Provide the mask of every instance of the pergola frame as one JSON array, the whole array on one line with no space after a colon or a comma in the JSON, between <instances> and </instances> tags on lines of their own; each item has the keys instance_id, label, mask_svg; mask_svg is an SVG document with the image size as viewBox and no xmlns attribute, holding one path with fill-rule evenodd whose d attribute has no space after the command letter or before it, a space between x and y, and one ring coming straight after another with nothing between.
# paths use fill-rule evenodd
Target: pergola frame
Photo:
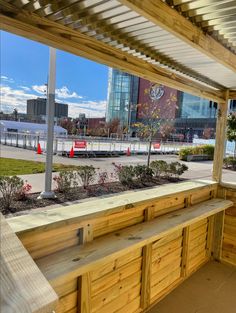
<instances>
[{"instance_id":1,"label":"pergola frame","mask_svg":"<svg viewBox=\"0 0 236 313\"><path fill-rule=\"evenodd\" d=\"M30 1L26 0L26 5L21 4L12 1L0 1L0 9L1 29L11 32L42 43L74 54L127 72L154 82L162 84L172 88L214 101L219 104L219 110L216 137L216 143L213 174L213 178L219 182L221 178L223 159L228 99L236 99L236 90L230 90L226 87L220 85L206 78L205 82L199 73L199 81L193 75L190 68L188 72L183 66L184 73L178 73L180 67L174 62L164 67L158 64L159 60L163 65L163 58L159 58L158 52L156 56L156 62L148 62L147 60L155 57L147 48L142 48L142 44L135 43L136 50L136 54L132 54L132 45L128 47L129 41L128 37L120 31L109 31L109 28L104 21L99 21L99 14L89 17L88 12L76 13L83 23L87 20L92 26L96 28L98 35L107 34L119 44L123 48L127 46L127 49L119 49L114 45L108 45L105 40L101 41L85 33L49 18L41 12L40 14L33 10L35 2L42 7L42 10L48 6L51 11L56 10L59 12L68 7L66 12L74 17L75 14L70 10L70 6L74 5L66 1L52 1L46 0ZM228 69L236 73L236 54L221 43L199 28L168 5L160 0L119 0L120 4L125 6L154 24L163 29ZM135 56L147 52L145 57L139 58ZM76 4L77 0L72 2ZM216 88L213 86L221 86Z\"/></svg>"}]
</instances>

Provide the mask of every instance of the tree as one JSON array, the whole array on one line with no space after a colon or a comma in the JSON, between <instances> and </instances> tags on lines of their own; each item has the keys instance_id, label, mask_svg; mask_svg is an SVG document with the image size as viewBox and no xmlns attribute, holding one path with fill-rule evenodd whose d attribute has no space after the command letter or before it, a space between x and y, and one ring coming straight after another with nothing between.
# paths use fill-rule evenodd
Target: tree
<instances>
[{"instance_id":1,"label":"tree","mask_svg":"<svg viewBox=\"0 0 236 313\"><path fill-rule=\"evenodd\" d=\"M135 123L134 125L136 128L139 135L140 136L147 139L149 143L148 152L147 166L149 167L150 163L151 147L153 138L156 134L158 131L160 126L160 122L158 120L159 115L159 111L160 111L158 107L157 102L153 102L150 104L147 103L142 105L142 122ZM138 104L138 107L141 106L141 104Z\"/></svg>"},{"instance_id":2,"label":"tree","mask_svg":"<svg viewBox=\"0 0 236 313\"><path fill-rule=\"evenodd\" d=\"M234 142L235 145L234 150L234 158L236 158L236 114L231 113L228 115L227 122L227 138L230 142Z\"/></svg>"},{"instance_id":3,"label":"tree","mask_svg":"<svg viewBox=\"0 0 236 313\"><path fill-rule=\"evenodd\" d=\"M162 124L169 122L169 120L160 118L160 106L159 99L156 100L152 99L153 100L149 103L142 104L138 104L138 108L141 108L139 115L141 119L141 121L132 125L137 128L136 129L139 135L142 137L147 139L149 143L148 152L147 165L149 168L150 162L150 161L152 141L154 137L158 132L160 129ZM168 113L167 116L172 114L170 112L173 107L173 105L175 105L176 100L176 96L172 93L171 93L169 98L166 100L165 105L165 111ZM171 131L172 131L171 126L169 125L171 127L166 127ZM146 91L146 93L150 93L150 91ZM163 133L164 135L164 131L163 129ZM149 87L152 88L152 86ZM167 133L167 128L166 131Z\"/></svg>"},{"instance_id":4,"label":"tree","mask_svg":"<svg viewBox=\"0 0 236 313\"><path fill-rule=\"evenodd\" d=\"M163 121L160 123L160 127L159 131L162 138L163 139L165 140L169 138L171 134L175 131L174 125L174 121L172 120L165 120L167 121Z\"/></svg>"},{"instance_id":5,"label":"tree","mask_svg":"<svg viewBox=\"0 0 236 313\"><path fill-rule=\"evenodd\" d=\"M70 119L66 118L60 121L60 126L67 130L69 135L71 135L73 130L75 126L74 124Z\"/></svg>"}]
</instances>

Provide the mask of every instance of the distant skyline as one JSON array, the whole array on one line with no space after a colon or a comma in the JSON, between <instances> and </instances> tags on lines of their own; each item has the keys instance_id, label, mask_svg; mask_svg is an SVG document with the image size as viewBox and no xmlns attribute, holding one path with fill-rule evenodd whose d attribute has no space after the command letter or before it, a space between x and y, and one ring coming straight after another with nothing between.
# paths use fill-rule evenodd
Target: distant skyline
<instances>
[{"instance_id":1,"label":"distant skyline","mask_svg":"<svg viewBox=\"0 0 236 313\"><path fill-rule=\"evenodd\" d=\"M27 99L41 97L45 96L47 78L48 74L49 52L49 47L45 45L5 32L1 31L0 36L1 78L0 87L1 106L0 110L7 113L11 113L15 107L20 112L26 112L26 103ZM69 117L77 117L80 113L84 113L89 117L104 117L106 108L107 96L108 74L108 67L88 60L65 52L57 49L56 87L56 101L68 104L69 112Z\"/></svg>"}]
</instances>

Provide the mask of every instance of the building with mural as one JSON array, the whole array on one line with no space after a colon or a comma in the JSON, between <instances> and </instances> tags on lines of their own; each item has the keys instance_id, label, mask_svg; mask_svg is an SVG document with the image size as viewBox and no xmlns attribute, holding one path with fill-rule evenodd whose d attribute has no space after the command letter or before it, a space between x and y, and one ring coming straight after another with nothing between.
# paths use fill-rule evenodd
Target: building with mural
<instances>
[{"instance_id":1,"label":"building with mural","mask_svg":"<svg viewBox=\"0 0 236 313\"><path fill-rule=\"evenodd\" d=\"M217 107L217 103L175 90L171 88L156 84L141 78L110 68L109 71L106 121L110 121L115 118L119 119L122 126L127 127L130 133L134 133L133 125L139 121L145 122L144 109L148 106L151 108L154 104L158 111L158 119L163 122L172 123L176 139L180 135L184 138L191 138L194 136L202 136L206 128L214 137L216 123ZM230 111L236 111L236 105L235 101L231 101L230 106Z\"/></svg>"}]
</instances>

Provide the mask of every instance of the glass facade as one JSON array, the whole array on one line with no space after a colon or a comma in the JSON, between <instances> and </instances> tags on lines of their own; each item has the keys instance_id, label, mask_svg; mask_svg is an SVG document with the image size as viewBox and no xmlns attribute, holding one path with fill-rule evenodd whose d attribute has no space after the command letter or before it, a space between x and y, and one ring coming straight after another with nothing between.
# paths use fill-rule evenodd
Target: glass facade
<instances>
[{"instance_id":1,"label":"glass facade","mask_svg":"<svg viewBox=\"0 0 236 313\"><path fill-rule=\"evenodd\" d=\"M181 118L214 118L216 115L216 111L217 109L214 103L210 103L209 100L204 99L185 93L181 93L179 96L179 109L180 107L179 116Z\"/></svg>"},{"instance_id":2,"label":"glass facade","mask_svg":"<svg viewBox=\"0 0 236 313\"><path fill-rule=\"evenodd\" d=\"M138 96L139 78L129 74L120 71L115 69L109 68L108 90L106 120L110 121L115 118L119 118L121 125L126 126L129 124L131 125L136 119L137 105Z\"/></svg>"}]
</instances>

